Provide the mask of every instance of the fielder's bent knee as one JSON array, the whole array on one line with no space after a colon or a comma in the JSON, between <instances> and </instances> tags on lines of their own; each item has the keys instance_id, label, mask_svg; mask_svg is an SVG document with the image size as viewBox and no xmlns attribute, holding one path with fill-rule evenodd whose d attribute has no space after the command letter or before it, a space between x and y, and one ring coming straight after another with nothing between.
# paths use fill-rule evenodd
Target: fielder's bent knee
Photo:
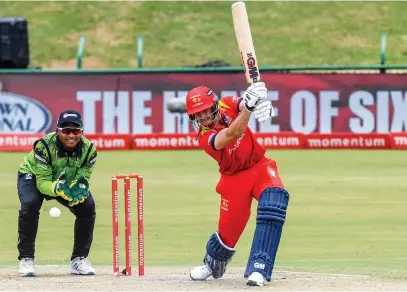
<instances>
[{"instance_id":1,"label":"fielder's bent knee","mask_svg":"<svg viewBox=\"0 0 407 292\"><path fill-rule=\"evenodd\" d=\"M232 256L235 254L236 250L233 248L227 247L221 240L219 235L216 231L209 239L206 248L207 252L204 259L204 263L212 270L212 276L216 279L222 277L226 270L228 264L231 260Z\"/></svg>"},{"instance_id":2,"label":"fielder's bent knee","mask_svg":"<svg viewBox=\"0 0 407 292\"><path fill-rule=\"evenodd\" d=\"M89 196L84 202L79 204L72 208L73 207L70 208L72 213L77 217L82 218L95 218L96 216L96 205L94 200L92 196Z\"/></svg>"},{"instance_id":3,"label":"fielder's bent knee","mask_svg":"<svg viewBox=\"0 0 407 292\"><path fill-rule=\"evenodd\" d=\"M41 201L39 202L36 200L27 200L23 202L22 201L20 209L20 213L23 214L39 215L39 212L41 208Z\"/></svg>"}]
</instances>

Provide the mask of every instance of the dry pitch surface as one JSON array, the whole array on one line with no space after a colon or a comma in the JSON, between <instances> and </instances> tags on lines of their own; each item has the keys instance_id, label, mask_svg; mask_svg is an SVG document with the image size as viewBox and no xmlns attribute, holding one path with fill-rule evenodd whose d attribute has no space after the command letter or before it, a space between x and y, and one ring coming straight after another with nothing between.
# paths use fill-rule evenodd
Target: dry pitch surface
<instances>
[{"instance_id":1,"label":"dry pitch surface","mask_svg":"<svg viewBox=\"0 0 407 292\"><path fill-rule=\"evenodd\" d=\"M188 274L189 268L146 268L146 275L142 277L135 276L129 277L112 277L111 267L97 267L98 276L75 276L67 274L68 266L36 266L37 276L32 278L22 278L18 276L16 267L0 268L0 291L130 291L245 291L249 290L274 291L407 291L407 281L394 281L367 276L355 275L291 272L275 270L272 282L263 287L246 287L242 268L229 268L226 274L222 279L199 282L195 282L190 279Z\"/></svg>"}]
</instances>

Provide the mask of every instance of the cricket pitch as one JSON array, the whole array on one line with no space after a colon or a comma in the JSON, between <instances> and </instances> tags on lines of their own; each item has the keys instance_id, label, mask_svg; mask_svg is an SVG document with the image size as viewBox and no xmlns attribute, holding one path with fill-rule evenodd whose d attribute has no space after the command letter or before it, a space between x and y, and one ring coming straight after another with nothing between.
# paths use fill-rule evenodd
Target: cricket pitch
<instances>
[{"instance_id":1,"label":"cricket pitch","mask_svg":"<svg viewBox=\"0 0 407 292\"><path fill-rule=\"evenodd\" d=\"M36 266L36 277L26 278L19 277L17 267L0 267L0 291L121 291L227 291L242 291L251 290L274 291L407 291L407 281L384 279L360 275L334 274L298 272L289 272L276 269L273 274L273 280L264 287L252 287L246 286L242 268L229 268L223 278L217 280L211 279L199 282L193 281L189 278L189 268L156 267L152 268L146 267L145 277L138 277L136 273L130 277L113 277L111 267L96 267L97 276L76 276L68 274L69 266Z\"/></svg>"}]
</instances>

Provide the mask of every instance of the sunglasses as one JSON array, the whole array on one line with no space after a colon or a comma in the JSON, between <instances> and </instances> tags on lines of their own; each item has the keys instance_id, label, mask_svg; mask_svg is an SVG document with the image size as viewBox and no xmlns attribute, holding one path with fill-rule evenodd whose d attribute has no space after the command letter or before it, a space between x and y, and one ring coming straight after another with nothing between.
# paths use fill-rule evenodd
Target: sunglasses
<instances>
[{"instance_id":1,"label":"sunglasses","mask_svg":"<svg viewBox=\"0 0 407 292\"><path fill-rule=\"evenodd\" d=\"M83 130L84 129L78 128L72 128L66 127L68 128L58 128L58 130L60 130L63 134L68 135L71 133L73 133L75 135L81 134Z\"/></svg>"}]
</instances>

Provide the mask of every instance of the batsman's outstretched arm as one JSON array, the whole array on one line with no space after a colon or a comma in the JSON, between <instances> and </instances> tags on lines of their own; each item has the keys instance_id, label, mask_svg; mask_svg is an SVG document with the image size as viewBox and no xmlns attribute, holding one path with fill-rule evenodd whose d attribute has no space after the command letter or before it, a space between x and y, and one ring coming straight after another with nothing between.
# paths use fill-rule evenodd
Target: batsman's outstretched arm
<instances>
[{"instance_id":1,"label":"batsman's outstretched arm","mask_svg":"<svg viewBox=\"0 0 407 292\"><path fill-rule=\"evenodd\" d=\"M214 145L217 150L225 147L229 144L237 139L241 136L242 136L247 127L249 120L250 120L251 112L245 109L244 109L235 120L231 123L229 127L221 130L215 137Z\"/></svg>"},{"instance_id":2,"label":"batsman's outstretched arm","mask_svg":"<svg viewBox=\"0 0 407 292\"><path fill-rule=\"evenodd\" d=\"M221 149L225 147L230 143L237 139L243 135L248 125L249 119L250 121L251 112L255 109L256 105L267 97L267 89L263 82L258 82L251 85L246 91L243 96L244 108L240 113L238 117L230 124L228 128L222 130L215 136L214 145L215 149Z\"/></svg>"}]
</instances>

